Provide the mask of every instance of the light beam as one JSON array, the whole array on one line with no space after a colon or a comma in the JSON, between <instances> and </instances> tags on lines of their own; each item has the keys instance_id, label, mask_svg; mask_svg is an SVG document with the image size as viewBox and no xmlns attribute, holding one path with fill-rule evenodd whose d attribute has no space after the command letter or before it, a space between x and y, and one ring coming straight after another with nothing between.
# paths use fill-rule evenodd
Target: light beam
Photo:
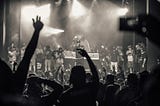
<instances>
[{"instance_id":1,"label":"light beam","mask_svg":"<svg viewBox=\"0 0 160 106\"><path fill-rule=\"evenodd\" d=\"M70 16L76 18L78 18L85 15L87 10L86 9L85 7L76 0L74 0L72 6L72 8Z\"/></svg>"}]
</instances>

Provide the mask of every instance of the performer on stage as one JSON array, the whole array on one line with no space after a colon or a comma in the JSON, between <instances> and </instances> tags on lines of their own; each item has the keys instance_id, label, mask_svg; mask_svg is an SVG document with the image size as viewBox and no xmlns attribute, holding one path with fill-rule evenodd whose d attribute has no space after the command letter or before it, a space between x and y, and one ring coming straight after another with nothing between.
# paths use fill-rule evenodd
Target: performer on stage
<instances>
[{"instance_id":1,"label":"performer on stage","mask_svg":"<svg viewBox=\"0 0 160 106\"><path fill-rule=\"evenodd\" d=\"M85 35L82 35L81 38L81 42L80 43L84 48L87 52L91 52L91 49L88 41L85 37Z\"/></svg>"},{"instance_id":2,"label":"performer on stage","mask_svg":"<svg viewBox=\"0 0 160 106\"><path fill-rule=\"evenodd\" d=\"M21 61L23 57L25 52L26 46L26 45L27 44L23 43L20 51L21 53L20 52Z\"/></svg>"},{"instance_id":3,"label":"performer on stage","mask_svg":"<svg viewBox=\"0 0 160 106\"><path fill-rule=\"evenodd\" d=\"M31 59L29 69L29 73L32 74L36 74L36 54L34 53Z\"/></svg>"},{"instance_id":4,"label":"performer on stage","mask_svg":"<svg viewBox=\"0 0 160 106\"><path fill-rule=\"evenodd\" d=\"M38 47L37 47L35 56L36 58L36 72L39 76L43 77L41 76L44 76L44 70L43 72L44 68L44 56L45 58L43 49L42 45L38 45Z\"/></svg>"},{"instance_id":5,"label":"performer on stage","mask_svg":"<svg viewBox=\"0 0 160 106\"><path fill-rule=\"evenodd\" d=\"M118 53L115 46L113 46L110 56L111 61L110 59L111 63L110 68L112 72L113 73L117 73L118 71Z\"/></svg>"},{"instance_id":6,"label":"performer on stage","mask_svg":"<svg viewBox=\"0 0 160 106\"><path fill-rule=\"evenodd\" d=\"M14 42L12 42L10 46L9 48L8 46L8 54L9 64L12 70L13 70L14 66L14 63L17 63L17 57L19 53L18 54L18 50L17 47L16 47Z\"/></svg>"},{"instance_id":7,"label":"performer on stage","mask_svg":"<svg viewBox=\"0 0 160 106\"><path fill-rule=\"evenodd\" d=\"M60 80L61 82L62 83L63 83L63 79L64 67L64 51L62 47L60 46L59 46L57 51L56 49L56 67L55 78L56 80Z\"/></svg>"},{"instance_id":8,"label":"performer on stage","mask_svg":"<svg viewBox=\"0 0 160 106\"><path fill-rule=\"evenodd\" d=\"M49 45L47 45L47 47L46 45L44 49L45 63L45 72L50 72L51 70L51 63L52 55L52 51Z\"/></svg>"},{"instance_id":9,"label":"performer on stage","mask_svg":"<svg viewBox=\"0 0 160 106\"><path fill-rule=\"evenodd\" d=\"M73 50L76 51L74 50L81 48L79 49L84 49L88 52L91 52L91 49L88 41L85 37L84 35L76 35L76 37L75 35L73 39L72 46Z\"/></svg>"},{"instance_id":10,"label":"performer on stage","mask_svg":"<svg viewBox=\"0 0 160 106\"><path fill-rule=\"evenodd\" d=\"M127 65L128 71L127 69L127 74L132 73L133 73L134 70L133 69L134 62L133 55L134 57L134 52L131 46L132 45L129 45L127 51L126 50L127 60Z\"/></svg>"},{"instance_id":11,"label":"performer on stage","mask_svg":"<svg viewBox=\"0 0 160 106\"><path fill-rule=\"evenodd\" d=\"M118 58L118 66L120 69L124 69L124 58L123 47L121 46L117 46Z\"/></svg>"},{"instance_id":12,"label":"performer on stage","mask_svg":"<svg viewBox=\"0 0 160 106\"><path fill-rule=\"evenodd\" d=\"M135 60L136 64L136 67L135 67L137 71L137 73L141 72L145 70L147 70L147 62L146 49L144 44L142 43L138 43L136 46L136 47L135 51L136 49L135 53L136 57L135 55L136 62Z\"/></svg>"}]
</instances>

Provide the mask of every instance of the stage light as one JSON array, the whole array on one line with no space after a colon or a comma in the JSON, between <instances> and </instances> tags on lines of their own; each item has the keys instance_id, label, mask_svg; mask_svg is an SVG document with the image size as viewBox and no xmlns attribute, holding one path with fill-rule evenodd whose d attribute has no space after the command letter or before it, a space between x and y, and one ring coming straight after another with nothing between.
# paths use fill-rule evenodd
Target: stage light
<instances>
[{"instance_id":1,"label":"stage light","mask_svg":"<svg viewBox=\"0 0 160 106\"><path fill-rule=\"evenodd\" d=\"M48 26L44 26L44 27L41 33L43 33L41 34L47 37L54 35L56 35L64 32L64 30L60 29L53 28Z\"/></svg>"},{"instance_id":2,"label":"stage light","mask_svg":"<svg viewBox=\"0 0 160 106\"><path fill-rule=\"evenodd\" d=\"M119 9L118 9L117 13L119 16L123 16L126 15L129 10L127 9L129 8L121 8Z\"/></svg>"},{"instance_id":3,"label":"stage light","mask_svg":"<svg viewBox=\"0 0 160 106\"><path fill-rule=\"evenodd\" d=\"M50 4L46 4L48 5L44 5L37 8L37 12L39 16L41 16L45 18L48 18L50 15L50 11L51 13L50 8Z\"/></svg>"},{"instance_id":4,"label":"stage light","mask_svg":"<svg viewBox=\"0 0 160 106\"><path fill-rule=\"evenodd\" d=\"M58 44L57 47L58 48L62 47Z\"/></svg>"},{"instance_id":5,"label":"stage light","mask_svg":"<svg viewBox=\"0 0 160 106\"><path fill-rule=\"evenodd\" d=\"M70 16L73 17L77 18L85 15L87 10L86 9L85 7L76 0L74 0L72 6L72 8Z\"/></svg>"},{"instance_id":6,"label":"stage light","mask_svg":"<svg viewBox=\"0 0 160 106\"><path fill-rule=\"evenodd\" d=\"M28 22L29 21L33 21L31 19L36 17L38 15L39 17L40 15L44 22L45 22L46 19L47 21L50 15L51 10L50 9L50 4L45 4L47 5L43 5L39 7L35 6L37 5L24 6L22 9L21 13L22 19Z\"/></svg>"}]
</instances>

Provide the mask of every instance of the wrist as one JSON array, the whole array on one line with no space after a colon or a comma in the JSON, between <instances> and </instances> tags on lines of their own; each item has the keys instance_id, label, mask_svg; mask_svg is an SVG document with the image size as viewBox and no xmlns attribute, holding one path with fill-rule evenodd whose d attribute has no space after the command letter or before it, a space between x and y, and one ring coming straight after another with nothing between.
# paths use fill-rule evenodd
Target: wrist
<instances>
[{"instance_id":1,"label":"wrist","mask_svg":"<svg viewBox=\"0 0 160 106\"><path fill-rule=\"evenodd\" d=\"M38 33L42 30L37 29L35 29L34 32Z\"/></svg>"},{"instance_id":2,"label":"wrist","mask_svg":"<svg viewBox=\"0 0 160 106\"><path fill-rule=\"evenodd\" d=\"M90 58L88 54L86 54L85 58L86 56L86 58Z\"/></svg>"}]
</instances>

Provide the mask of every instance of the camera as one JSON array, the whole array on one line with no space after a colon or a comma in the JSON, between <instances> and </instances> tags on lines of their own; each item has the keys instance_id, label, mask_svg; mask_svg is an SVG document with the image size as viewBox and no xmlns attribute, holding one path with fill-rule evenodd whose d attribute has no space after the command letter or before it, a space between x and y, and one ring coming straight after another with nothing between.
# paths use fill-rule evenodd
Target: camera
<instances>
[{"instance_id":1,"label":"camera","mask_svg":"<svg viewBox=\"0 0 160 106\"><path fill-rule=\"evenodd\" d=\"M135 31L136 29L139 25L137 24L139 24L138 19L138 17L121 17L120 20L120 28L119 26L120 30L127 31Z\"/></svg>"},{"instance_id":2,"label":"camera","mask_svg":"<svg viewBox=\"0 0 160 106\"><path fill-rule=\"evenodd\" d=\"M142 14L132 17L120 17L119 28L120 31L132 31L132 32L134 31L138 33L144 37L146 37L150 40L159 45L160 45L160 43L158 38L159 36L157 35L160 35L160 29L159 31L160 24L160 20L158 20L155 16L148 14L150 15L146 14Z\"/></svg>"}]
</instances>

